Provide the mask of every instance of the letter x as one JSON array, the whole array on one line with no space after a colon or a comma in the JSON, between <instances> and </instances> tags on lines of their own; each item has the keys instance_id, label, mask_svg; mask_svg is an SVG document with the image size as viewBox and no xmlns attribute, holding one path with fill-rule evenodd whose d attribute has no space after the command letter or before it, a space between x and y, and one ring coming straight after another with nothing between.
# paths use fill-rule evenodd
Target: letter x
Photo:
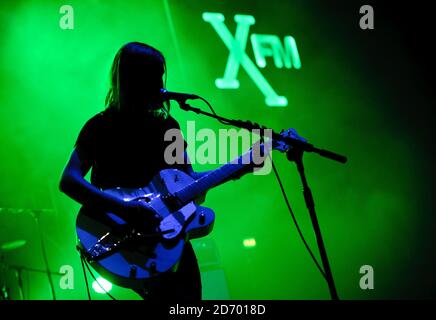
<instances>
[{"instance_id":1,"label":"letter x","mask_svg":"<svg viewBox=\"0 0 436 320\"><path fill-rule=\"evenodd\" d=\"M237 78L239 66L242 66L252 80L265 97L265 103L269 106L287 106L287 101L286 97L278 95L264 77L257 67L247 55L245 51L248 38L249 30L250 26L255 23L254 17L249 15L235 15L234 19L237 24L237 26L234 38L224 23L225 17L220 13L212 13L206 12L202 14L203 20L210 23L229 51L229 55L224 75L224 77L216 80L216 87L223 89L235 89L239 88L239 82Z\"/></svg>"}]
</instances>

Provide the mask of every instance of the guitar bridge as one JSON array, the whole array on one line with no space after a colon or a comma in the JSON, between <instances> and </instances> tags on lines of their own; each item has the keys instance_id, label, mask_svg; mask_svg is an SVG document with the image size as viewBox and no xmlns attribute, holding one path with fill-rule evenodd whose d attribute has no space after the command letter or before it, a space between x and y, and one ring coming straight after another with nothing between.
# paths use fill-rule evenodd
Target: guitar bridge
<instances>
[{"instance_id":1,"label":"guitar bridge","mask_svg":"<svg viewBox=\"0 0 436 320\"><path fill-rule=\"evenodd\" d=\"M97 241L97 243L92 246L88 249L86 251L86 255L89 260L93 261L97 261L106 257L113 253L121 244L121 240L115 242L111 242L107 239L112 235L108 232Z\"/></svg>"}]
</instances>

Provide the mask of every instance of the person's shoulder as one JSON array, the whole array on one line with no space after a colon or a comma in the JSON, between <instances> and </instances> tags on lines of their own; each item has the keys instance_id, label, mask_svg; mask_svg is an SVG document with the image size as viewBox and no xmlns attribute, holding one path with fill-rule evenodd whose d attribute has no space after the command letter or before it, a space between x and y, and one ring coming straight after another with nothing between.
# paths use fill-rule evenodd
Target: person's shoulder
<instances>
[{"instance_id":1,"label":"person's shoulder","mask_svg":"<svg viewBox=\"0 0 436 320\"><path fill-rule=\"evenodd\" d=\"M108 127L108 123L110 123L110 118L111 116L107 109L94 115L85 122L80 132L80 136L86 136L87 138L102 134L107 131L105 128Z\"/></svg>"},{"instance_id":2,"label":"person's shoulder","mask_svg":"<svg viewBox=\"0 0 436 320\"><path fill-rule=\"evenodd\" d=\"M96 145L92 142L100 137L102 129L102 125L105 121L105 111L96 114L87 120L81 129L79 133L78 137L76 141L75 147L79 149L88 149L87 153L91 153L90 149L91 149ZM93 144L92 147L89 146Z\"/></svg>"},{"instance_id":3,"label":"person's shoulder","mask_svg":"<svg viewBox=\"0 0 436 320\"><path fill-rule=\"evenodd\" d=\"M85 126L98 126L107 122L111 117L112 116L110 111L108 110L104 110L94 115L86 121Z\"/></svg>"}]
</instances>

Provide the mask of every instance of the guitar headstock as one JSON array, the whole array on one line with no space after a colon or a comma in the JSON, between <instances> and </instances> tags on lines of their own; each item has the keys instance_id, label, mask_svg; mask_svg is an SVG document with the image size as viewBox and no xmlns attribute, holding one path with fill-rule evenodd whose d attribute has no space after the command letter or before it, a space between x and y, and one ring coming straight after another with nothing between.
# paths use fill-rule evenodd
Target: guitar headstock
<instances>
[{"instance_id":1,"label":"guitar headstock","mask_svg":"<svg viewBox=\"0 0 436 320\"><path fill-rule=\"evenodd\" d=\"M290 129L282 130L280 133L281 136L285 138L291 138L299 140L303 142L307 142L307 139L304 138L299 135L298 134L296 130L292 128L288 128ZM291 148L288 144L283 141L279 141L275 140L273 142L273 148L281 152L286 152Z\"/></svg>"}]
</instances>

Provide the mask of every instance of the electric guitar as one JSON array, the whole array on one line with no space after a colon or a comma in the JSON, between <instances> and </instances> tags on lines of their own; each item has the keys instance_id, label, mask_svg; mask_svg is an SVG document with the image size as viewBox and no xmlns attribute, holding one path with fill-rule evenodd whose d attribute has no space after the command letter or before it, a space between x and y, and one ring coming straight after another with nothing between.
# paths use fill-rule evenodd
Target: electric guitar
<instances>
[{"instance_id":1,"label":"electric guitar","mask_svg":"<svg viewBox=\"0 0 436 320\"><path fill-rule=\"evenodd\" d=\"M117 188L103 190L108 193L121 198L125 201L143 201L148 207L162 218L158 227L151 230L147 224L138 223L134 225L125 221L114 212L95 212L91 209L84 206L80 210L77 217L76 228L78 239L78 249L96 271L105 278L120 286L131 288L141 287L144 282L176 270L183 251L184 245L189 239L199 238L208 235L212 230L215 218L214 213L210 208L197 205L194 200L210 189L226 180L252 162L253 156L253 147L248 152L237 159L226 164L196 180L184 172L176 169L165 169L159 172L146 187L135 189ZM285 153L290 148L285 143L271 140L269 147ZM289 129L280 134L304 140L296 134L295 130ZM265 144L259 144L260 150L265 151Z\"/></svg>"}]
</instances>

